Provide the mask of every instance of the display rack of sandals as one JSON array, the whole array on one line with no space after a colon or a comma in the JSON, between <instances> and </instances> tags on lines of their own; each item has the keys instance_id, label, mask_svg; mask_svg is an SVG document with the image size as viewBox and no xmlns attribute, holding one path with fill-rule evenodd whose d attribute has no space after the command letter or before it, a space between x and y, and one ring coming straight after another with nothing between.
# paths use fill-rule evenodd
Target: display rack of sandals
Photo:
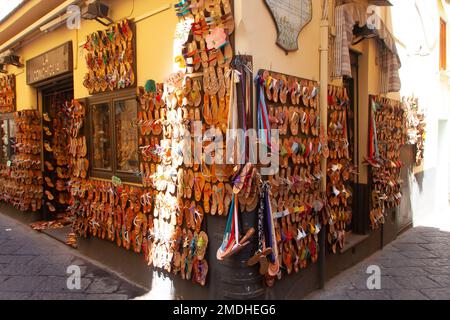
<instances>
[{"instance_id":1,"label":"display rack of sandals","mask_svg":"<svg viewBox=\"0 0 450 320\"><path fill-rule=\"evenodd\" d=\"M280 169L277 174L268 178L268 186L270 186L270 204L266 202L266 207L272 211L274 233L270 235L270 219L265 219L266 228L265 232L269 234L269 242L266 238L266 247L269 247L270 239L277 245L272 247L272 253L268 255L269 261L268 269L265 260L261 267L268 286L273 286L277 277L281 277L280 267L288 273L297 272L307 267L309 261L316 262L318 258L319 247L318 242L318 235L327 220L324 210L325 201L320 189L323 174L320 165L324 142L321 134L320 111L318 95L319 86L316 82L285 75L265 70L261 70L257 79L258 91L258 117L263 129L278 129L280 138L278 145L272 142L272 152L278 149L280 153Z\"/></svg>"},{"instance_id":2,"label":"display rack of sandals","mask_svg":"<svg viewBox=\"0 0 450 320\"><path fill-rule=\"evenodd\" d=\"M160 101L161 95L160 89L149 82L147 88L141 89L141 94L151 96L148 104L141 100L141 105L149 109L154 108L153 113L143 110L141 122L150 124L141 126L141 132L150 137L142 138L141 149L145 164L141 167L145 185L153 187L154 191L145 196L148 202L154 199L154 217L149 243L149 263L156 267L176 274L180 273L182 278L205 286L208 270L208 265L205 255L208 244L208 236L203 230L205 214L220 215L227 215L231 200L232 186L227 175L232 173L226 166L211 164L203 157L198 155L213 144L211 140L205 141L195 135L196 128L201 134L212 128L225 132L228 125L228 113L230 101L230 91L231 65L233 52L229 36L234 32L234 20L230 1L182 1L175 5L179 20L175 42L182 49L176 59L182 71L169 77L165 83L163 95L164 99ZM158 106L161 101L165 105Z\"/></svg>"},{"instance_id":3,"label":"display rack of sandals","mask_svg":"<svg viewBox=\"0 0 450 320\"><path fill-rule=\"evenodd\" d=\"M72 197L72 202L71 209L75 217L73 228L77 235L84 237L92 236L104 240L116 242L117 246L139 253L146 250L145 242L147 226L147 221L146 216L142 211L142 206L140 200L142 193L141 189L128 186L117 186L110 182L79 179L73 181L70 190Z\"/></svg>"},{"instance_id":4,"label":"display rack of sandals","mask_svg":"<svg viewBox=\"0 0 450 320\"><path fill-rule=\"evenodd\" d=\"M69 102L66 102L65 107L66 112L68 115L68 134L69 156L68 162L69 164L69 173L72 179L86 179L89 171L89 161L87 158L87 140L84 131L86 111L85 106L75 99Z\"/></svg>"},{"instance_id":5,"label":"display rack of sandals","mask_svg":"<svg viewBox=\"0 0 450 320\"><path fill-rule=\"evenodd\" d=\"M148 219L149 230L147 260L149 265L173 274L181 274L182 279L191 280L195 283L205 285L208 266L205 257L208 240L206 233L202 230L203 226L204 212L202 206L195 203L194 194L197 200L203 198L198 190L193 191L194 179L191 186L186 187L182 184L178 184L178 179L184 183L184 171L182 167L185 158L183 154L185 138L189 138L189 148L191 144L190 136L186 136L186 122L189 118L184 119L182 114L187 92L179 81L177 88L156 83L150 79L144 87L139 88L141 110L139 114L141 165L144 186L147 188L142 196L141 201L149 215ZM184 196L189 192L190 198ZM177 79L182 82L182 77Z\"/></svg>"},{"instance_id":6,"label":"display rack of sandals","mask_svg":"<svg viewBox=\"0 0 450 320\"><path fill-rule=\"evenodd\" d=\"M70 200L70 209L73 219L73 229L75 234L84 237L91 236L114 242L119 246L137 253L146 252L148 248L146 241L147 237L147 217L145 209L141 202L143 192L140 188L120 185L112 182L89 180L87 176L89 165L85 148L86 138L83 128L86 120L86 111L84 105L73 99L71 102L66 104L66 109L69 116L69 164L71 179L69 184ZM70 234L67 240L67 244L76 245L76 240L74 234Z\"/></svg>"},{"instance_id":7,"label":"display rack of sandals","mask_svg":"<svg viewBox=\"0 0 450 320\"><path fill-rule=\"evenodd\" d=\"M85 76L83 84L88 90L90 94L109 91L131 87L135 84L135 26L130 20L123 20L113 25L106 30L95 32L87 36L87 40L83 47L85 52L85 56L88 72Z\"/></svg>"},{"instance_id":8,"label":"display rack of sandals","mask_svg":"<svg viewBox=\"0 0 450 320\"><path fill-rule=\"evenodd\" d=\"M329 218L328 229L328 243L335 254L338 247L342 250L344 248L346 231L352 220L352 204L353 194L352 190L353 176L356 172L352 157L350 150L351 124L349 120L351 111L350 101L346 89L342 87L329 86L328 93L328 143L330 156L328 160L327 175L327 190Z\"/></svg>"},{"instance_id":9,"label":"display rack of sandals","mask_svg":"<svg viewBox=\"0 0 450 320\"><path fill-rule=\"evenodd\" d=\"M369 156L366 160L371 169L371 205L370 218L371 226L374 230L384 224L388 209L391 209L399 206L402 198L401 187L402 182L400 178L401 169L403 165L400 159L400 149L406 142L406 121L403 102L401 102L377 96L370 96L369 151Z\"/></svg>"},{"instance_id":10,"label":"display rack of sandals","mask_svg":"<svg viewBox=\"0 0 450 320\"><path fill-rule=\"evenodd\" d=\"M68 137L67 130L68 126L67 105L61 98L58 93L50 97L51 101L43 115L44 158L44 179L45 185L44 198L45 204L48 210L53 216L66 215L68 211L69 195L67 188L68 182L70 178L69 169L69 155L67 151L67 145ZM87 151L86 146L84 146L85 153Z\"/></svg>"},{"instance_id":11,"label":"display rack of sandals","mask_svg":"<svg viewBox=\"0 0 450 320\"><path fill-rule=\"evenodd\" d=\"M404 98L403 101L405 108L407 123L407 143L415 146L416 150L415 159L415 166L421 166L423 162L424 157L424 153L426 133L426 123L424 110L419 106L419 102L418 98L412 97Z\"/></svg>"},{"instance_id":12,"label":"display rack of sandals","mask_svg":"<svg viewBox=\"0 0 450 320\"><path fill-rule=\"evenodd\" d=\"M16 109L16 94L15 81L16 83L15 75L8 75L6 76L1 76L0 79L0 114L5 113L13 113Z\"/></svg>"},{"instance_id":13,"label":"display rack of sandals","mask_svg":"<svg viewBox=\"0 0 450 320\"><path fill-rule=\"evenodd\" d=\"M11 163L11 166L3 167L2 172L3 177L6 181L1 184L2 199L14 205L18 209L22 211L30 211L35 212L40 210L42 206L43 190L43 178L41 168L41 146L42 128L39 112L32 110L15 112L14 119L16 127L16 135L15 154Z\"/></svg>"}]
</instances>

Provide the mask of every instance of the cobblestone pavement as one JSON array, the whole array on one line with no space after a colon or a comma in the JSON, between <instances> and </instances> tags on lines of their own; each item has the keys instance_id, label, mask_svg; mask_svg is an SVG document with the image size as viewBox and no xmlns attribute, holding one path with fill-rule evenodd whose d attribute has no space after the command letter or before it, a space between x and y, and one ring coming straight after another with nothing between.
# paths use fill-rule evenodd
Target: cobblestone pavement
<instances>
[{"instance_id":1,"label":"cobblestone pavement","mask_svg":"<svg viewBox=\"0 0 450 320\"><path fill-rule=\"evenodd\" d=\"M123 280L119 277L100 268L74 254L73 250L61 243L33 230L28 227L0 214L0 300L48 300L119 300L132 299L145 293L143 290ZM81 289L72 291L67 288L67 268L72 265L80 266L81 272Z\"/></svg>"},{"instance_id":2,"label":"cobblestone pavement","mask_svg":"<svg viewBox=\"0 0 450 320\"><path fill-rule=\"evenodd\" d=\"M450 300L450 231L442 230L438 228L426 226L419 226L407 232L385 248L361 263L342 273L327 283L325 290L315 292L306 299L319 300L438 300ZM379 266L381 270L381 290L368 290L367 281L370 276L367 272L367 268L372 265Z\"/></svg>"}]
</instances>

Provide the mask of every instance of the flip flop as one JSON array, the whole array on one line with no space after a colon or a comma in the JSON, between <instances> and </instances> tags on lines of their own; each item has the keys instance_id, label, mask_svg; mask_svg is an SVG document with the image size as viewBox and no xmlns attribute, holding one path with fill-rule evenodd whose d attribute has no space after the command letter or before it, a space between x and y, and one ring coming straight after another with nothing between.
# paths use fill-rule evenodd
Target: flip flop
<instances>
[{"instance_id":1,"label":"flip flop","mask_svg":"<svg viewBox=\"0 0 450 320\"><path fill-rule=\"evenodd\" d=\"M218 202L217 197L218 189L217 185L214 185L212 189L213 193L212 194L212 198L211 213L214 217L218 211Z\"/></svg>"},{"instance_id":2,"label":"flip flop","mask_svg":"<svg viewBox=\"0 0 450 320\"><path fill-rule=\"evenodd\" d=\"M280 81L280 92L279 97L280 101L282 104L286 104L287 103L288 89L288 85L287 80L285 76L283 76Z\"/></svg>"},{"instance_id":3,"label":"flip flop","mask_svg":"<svg viewBox=\"0 0 450 320\"><path fill-rule=\"evenodd\" d=\"M182 198L178 199L177 217L177 226L181 227L183 224L184 219L185 207L183 200L184 199L180 199Z\"/></svg>"},{"instance_id":4,"label":"flip flop","mask_svg":"<svg viewBox=\"0 0 450 320\"><path fill-rule=\"evenodd\" d=\"M249 177L253 169L253 165L249 162L237 173L235 178L234 181L234 185L233 190L234 194L239 194L243 189L245 187Z\"/></svg>"},{"instance_id":5,"label":"flip flop","mask_svg":"<svg viewBox=\"0 0 450 320\"><path fill-rule=\"evenodd\" d=\"M279 93L280 87L279 89L280 83L281 82L277 79L273 78L272 81L272 100L274 103L278 103L279 99Z\"/></svg>"},{"instance_id":6,"label":"flip flop","mask_svg":"<svg viewBox=\"0 0 450 320\"><path fill-rule=\"evenodd\" d=\"M229 68L229 66L230 66L234 56L233 51L233 50L230 43L228 41L227 43L224 47L224 68Z\"/></svg>"},{"instance_id":7,"label":"flip flop","mask_svg":"<svg viewBox=\"0 0 450 320\"><path fill-rule=\"evenodd\" d=\"M219 102L218 119L218 125L224 134L226 133L228 128L229 108L229 96L221 98L220 98Z\"/></svg>"},{"instance_id":8,"label":"flip flop","mask_svg":"<svg viewBox=\"0 0 450 320\"><path fill-rule=\"evenodd\" d=\"M205 213L209 214L211 210L211 200L212 192L211 185L210 183L206 183L204 188L203 195L203 206Z\"/></svg>"},{"instance_id":9,"label":"flip flop","mask_svg":"<svg viewBox=\"0 0 450 320\"><path fill-rule=\"evenodd\" d=\"M222 68L223 67L218 67L217 70L217 74L219 81L219 86L218 97L220 100L224 100L226 93L226 86L224 72Z\"/></svg>"},{"instance_id":10,"label":"flip flop","mask_svg":"<svg viewBox=\"0 0 450 320\"><path fill-rule=\"evenodd\" d=\"M203 38L200 42L200 50L201 62L204 70L207 70L209 67L209 59L208 52L209 54L209 49L207 49L206 44L204 39Z\"/></svg>"},{"instance_id":11,"label":"flip flop","mask_svg":"<svg viewBox=\"0 0 450 320\"><path fill-rule=\"evenodd\" d=\"M194 186L195 182L194 172L190 169L189 171L188 169L188 179L187 181L188 183L186 191L186 197L189 199L193 198L192 197L192 191L194 190Z\"/></svg>"},{"instance_id":12,"label":"flip flop","mask_svg":"<svg viewBox=\"0 0 450 320\"><path fill-rule=\"evenodd\" d=\"M199 234L197 244L196 252L196 256L198 260L203 260L205 256L208 245L209 240L208 239L208 235L203 231L202 230Z\"/></svg>"},{"instance_id":13,"label":"flip flop","mask_svg":"<svg viewBox=\"0 0 450 320\"><path fill-rule=\"evenodd\" d=\"M233 194L233 189L230 183L224 183L225 187L224 207L224 214L227 215L228 215L228 211L229 212Z\"/></svg>"},{"instance_id":14,"label":"flip flop","mask_svg":"<svg viewBox=\"0 0 450 320\"><path fill-rule=\"evenodd\" d=\"M217 198L218 199L216 199L218 207L218 213L220 216L224 215L225 211L224 210L224 203L225 187L223 183L221 182L217 185L215 194Z\"/></svg>"},{"instance_id":15,"label":"flip flop","mask_svg":"<svg viewBox=\"0 0 450 320\"><path fill-rule=\"evenodd\" d=\"M193 91L191 91L195 94L190 94L193 95L192 100L193 100L193 104L195 107L199 107L201 105L202 101L202 97L201 92L202 88L200 83L199 80L195 80L193 86Z\"/></svg>"},{"instance_id":16,"label":"flip flop","mask_svg":"<svg viewBox=\"0 0 450 320\"><path fill-rule=\"evenodd\" d=\"M198 233L202 230L201 229L204 217L204 212L202 206L198 205L197 206L195 211L194 220L194 224L195 222L194 228L195 226L195 232Z\"/></svg>"},{"instance_id":17,"label":"flip flop","mask_svg":"<svg viewBox=\"0 0 450 320\"><path fill-rule=\"evenodd\" d=\"M219 91L220 87L219 85L219 81L217 76L215 67L214 66L210 66L208 70L209 70L209 93L211 96L215 96Z\"/></svg>"},{"instance_id":18,"label":"flip flop","mask_svg":"<svg viewBox=\"0 0 450 320\"><path fill-rule=\"evenodd\" d=\"M215 126L219 123L219 107L217 99L217 97L214 93L212 96L211 94L211 105L212 121L212 125Z\"/></svg>"},{"instance_id":19,"label":"flip flop","mask_svg":"<svg viewBox=\"0 0 450 320\"><path fill-rule=\"evenodd\" d=\"M230 35L234 32L235 28L235 24L234 15L232 11L232 8L229 0L222 0L223 8L225 14L221 17L222 23L228 35Z\"/></svg>"},{"instance_id":20,"label":"flip flop","mask_svg":"<svg viewBox=\"0 0 450 320\"><path fill-rule=\"evenodd\" d=\"M205 93L203 101L204 101L203 108L203 116L205 121L207 125L212 126L213 124L213 117L210 105L210 95L207 93Z\"/></svg>"},{"instance_id":21,"label":"flip flop","mask_svg":"<svg viewBox=\"0 0 450 320\"><path fill-rule=\"evenodd\" d=\"M202 286L205 286L206 284L206 279L208 272L209 268L206 259L202 260L203 261L197 260L198 261L194 262L194 266L196 275L195 283L196 282Z\"/></svg>"},{"instance_id":22,"label":"flip flop","mask_svg":"<svg viewBox=\"0 0 450 320\"><path fill-rule=\"evenodd\" d=\"M299 132L299 130L300 116L297 108L293 107L292 107L290 108L289 109L289 124L291 133L293 136L297 136Z\"/></svg>"}]
</instances>

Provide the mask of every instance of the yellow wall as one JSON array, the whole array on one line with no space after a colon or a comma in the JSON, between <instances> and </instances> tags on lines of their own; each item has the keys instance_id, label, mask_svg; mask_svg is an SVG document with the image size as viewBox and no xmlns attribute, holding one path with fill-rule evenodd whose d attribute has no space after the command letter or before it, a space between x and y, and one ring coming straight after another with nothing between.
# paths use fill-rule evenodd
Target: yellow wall
<instances>
[{"instance_id":1,"label":"yellow wall","mask_svg":"<svg viewBox=\"0 0 450 320\"><path fill-rule=\"evenodd\" d=\"M22 57L24 61L26 61L54 48L68 41L73 41L75 44L76 36L76 32L63 28L59 28L59 29L43 35L24 47L17 51L17 54ZM16 74L17 110L30 109L36 109L38 100L36 89L26 84L27 81L26 76L26 67L22 69L11 67L11 71Z\"/></svg>"},{"instance_id":2,"label":"yellow wall","mask_svg":"<svg viewBox=\"0 0 450 320\"><path fill-rule=\"evenodd\" d=\"M165 11L140 21L136 23L137 35L137 60L138 72L137 77L138 85L143 85L149 79L154 79L162 82L173 70L173 37L177 21L174 8ZM74 49L74 90L75 98L82 98L88 96L88 92L83 85L83 79L87 70L81 45L84 43L87 35L98 30L105 29L102 25L94 21L82 20L81 30L68 30L65 25L55 30L41 36L32 42L26 45L17 52L25 61L35 57L68 41L72 41ZM112 0L104 2L110 6L110 16L115 22L125 18L136 18L150 12L158 11L172 2L168 0L136 0L133 8L133 1ZM18 110L27 109L36 109L38 101L36 90L26 85L26 70L11 67L8 71L17 75L17 104Z\"/></svg>"}]
</instances>

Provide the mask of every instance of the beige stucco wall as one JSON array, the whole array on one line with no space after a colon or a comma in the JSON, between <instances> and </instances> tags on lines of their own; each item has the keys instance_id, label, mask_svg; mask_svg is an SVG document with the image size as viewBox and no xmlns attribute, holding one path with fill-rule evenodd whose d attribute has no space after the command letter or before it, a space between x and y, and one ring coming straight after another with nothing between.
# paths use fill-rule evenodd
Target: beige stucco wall
<instances>
[{"instance_id":1,"label":"beige stucco wall","mask_svg":"<svg viewBox=\"0 0 450 320\"><path fill-rule=\"evenodd\" d=\"M313 20L303 30L300 34L299 39L299 51L287 54L281 48L276 45L277 35L276 26L268 9L263 1L259 0L235 0L236 21L237 25L236 34L236 52L243 54L248 54L253 56L254 62L254 70L257 72L260 68L269 69L278 72L318 81L320 69L319 53L320 37L320 28L321 6L320 1L312 1L313 5Z\"/></svg>"},{"instance_id":2,"label":"beige stucco wall","mask_svg":"<svg viewBox=\"0 0 450 320\"><path fill-rule=\"evenodd\" d=\"M279 72L308 79L319 81L320 71L320 23L322 11L321 1L312 1L313 7L313 15L311 23L304 28L299 37L299 51L287 54L280 48L276 44L277 35L276 26L269 11L263 1L257 0L235 0L235 6L237 27L236 38L236 52L252 55L254 60L254 71L256 72L260 69L268 69ZM359 115L360 127L359 138L359 155L361 171L359 177L359 183L367 184L367 168L361 164L367 155L368 135L368 94L379 94L379 72L376 60L376 45L375 40L367 40L352 49L361 52L359 64L360 78L359 86L360 90L359 101L360 110ZM383 9L378 13L384 17L385 13ZM333 19L331 10L329 19ZM339 85L339 80L333 83Z\"/></svg>"},{"instance_id":3,"label":"beige stucco wall","mask_svg":"<svg viewBox=\"0 0 450 320\"><path fill-rule=\"evenodd\" d=\"M416 215L420 216L431 212L427 204L434 203L438 205L434 208L442 212L448 208L449 180L449 165L450 161L448 145L450 134L448 122L450 111L450 64L447 72L439 71L439 24L440 14L437 0L420 0L419 5L422 21L415 7L401 0L391 0L394 5L391 11L392 21L392 31L399 41L398 48L402 63L402 68L400 74L402 81L402 96L409 96L413 94L418 97L421 105L426 109L427 127L427 137L425 147L425 159L422 167L416 168L415 173L422 173L425 177L425 182L421 182L421 186L415 181L410 182L413 188L413 207ZM447 62L450 52L450 30L449 23L447 23ZM448 19L450 16L450 5L444 5ZM422 52L417 54L419 46L422 46Z\"/></svg>"}]
</instances>

